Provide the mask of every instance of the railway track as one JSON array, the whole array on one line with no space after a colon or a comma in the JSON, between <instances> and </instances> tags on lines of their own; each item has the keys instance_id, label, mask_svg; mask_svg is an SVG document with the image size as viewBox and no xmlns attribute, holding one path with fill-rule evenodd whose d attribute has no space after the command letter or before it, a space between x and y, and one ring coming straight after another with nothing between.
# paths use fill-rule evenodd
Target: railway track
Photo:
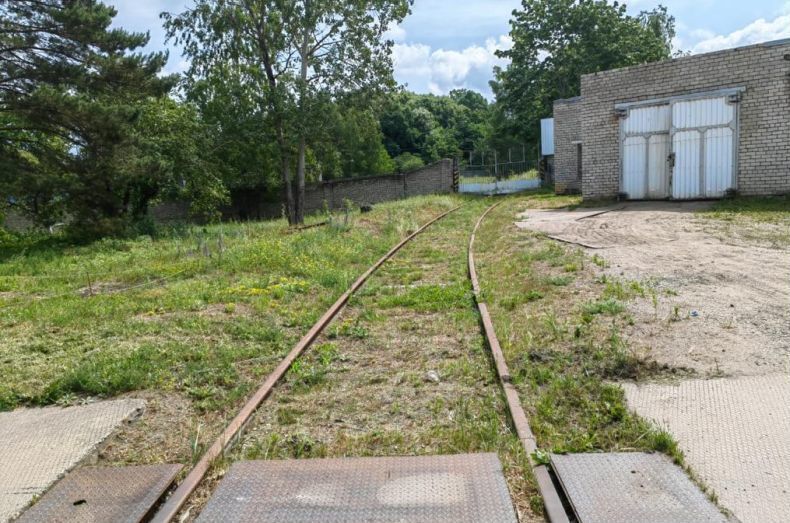
<instances>
[{"instance_id":1,"label":"railway track","mask_svg":"<svg viewBox=\"0 0 790 523\"><path fill-rule=\"evenodd\" d=\"M175 521L189 499L201 483L214 462L228 451L239 439L242 430L292 365L313 343L345 306L353 294L385 263L407 244L432 225L460 208L460 205L440 215L426 223L396 245L356 280L323 315L294 347L244 405L235 417L194 466L172 494L162 505L150 521L157 523L167 523ZM506 401L507 408L517 435L530 460L540 493L543 499L547 517L551 523L563 523L569 521L559 495L546 467L534 461L534 456L537 446L516 390L511 383L509 370L497 338L487 306L481 299L481 290L475 266L474 255L475 237L486 216L497 207L498 203L487 208L478 219L470 236L467 253L468 271L475 299L482 321L483 329Z\"/></svg>"},{"instance_id":2,"label":"railway track","mask_svg":"<svg viewBox=\"0 0 790 523\"><path fill-rule=\"evenodd\" d=\"M563 523L570 522L557 489L546 466L535 461L534 453L538 450L536 441L529 425L528 419L519 399L518 393L512 384L509 370L495 331L493 323L486 304L482 299L481 289L476 270L474 254L475 237L486 216L498 206L500 202L487 208L478 220L470 237L468 249L468 258L469 276L471 281L476 303L481 317L484 333L493 358L501 386L505 394L507 406L516 431L524 449L530 458L532 468L544 505L547 517L551 523Z\"/></svg>"},{"instance_id":3,"label":"railway track","mask_svg":"<svg viewBox=\"0 0 790 523\"><path fill-rule=\"evenodd\" d=\"M381 277L386 281L389 273L402 275L400 282L422 281L422 285L392 285L371 289L370 293L360 293L359 298L374 299L358 308L356 300L348 307L349 315L373 312L374 317L378 312L370 306L387 309L386 300L378 301L378 289L397 287L429 292L421 295L432 307L428 311L443 311L444 316L438 313L439 323L417 307L409 309L408 301L390 300L394 295L385 293L383 298L390 298L389 307L402 307L400 314L414 325L420 333L392 345L385 337L362 347L363 358L354 343L343 344L349 356L344 362L351 361L356 368L375 367L375 379L368 379L364 371L349 379L348 373L342 381L347 386L346 405L380 394L387 395L393 390L421 397L408 405L413 409L404 415L411 423L399 424L387 418L366 418L367 411L361 410L355 426L378 430L382 427L402 427L405 437L393 444L387 443L381 432L369 433L384 442L374 453L365 445L342 448L329 453L326 446L321 453L307 454L307 458L317 457L330 459L304 459L306 455L294 453L278 456L292 459L279 460L266 453L261 460L255 455L232 454L229 461L236 461L217 486L207 474L224 455L238 442L242 440L242 431L257 412L255 426L263 427L263 433L279 438L275 425L264 425L259 418L281 413L275 407L260 409L261 404L272 395L274 389L293 365L319 338L328 325L343 311L351 298L371 276L407 244L434 224L462 207L455 207L437 216L403 239L359 277L336 301L298 342L241 408L235 417L186 475L184 479L149 519L141 511L139 516L128 516L134 520L161 522L182 521L189 519L191 510L199 508L199 521L207 523L217 521L258 521L262 505L269 520L308 521L326 519L322 517L315 519L315 514L332 515L332 520L355 521L385 518L406 521L490 521L514 523L525 498L533 497L534 489L525 487L525 469L530 468L536 481L538 491L542 499L546 517L550 523L570 523L570 513L580 514L579 510L593 511L599 509L613 513L612 503L625 503L631 511L634 498L643 497L641 491L629 493L628 489L633 487L632 474L652 456L633 453L625 457L615 454L600 454L561 456L551 455L552 465L557 476L552 476L541 454L520 399L495 331L494 324L482 291L475 260L475 241L485 220L502 202L488 206L477 219L465 245L466 232L482 206L478 203L457 214L448 226L440 229L427 241L407 255L404 265L399 267L397 263L384 269ZM69 494L53 492L58 488L53 488L33 509L23 514L23 521L41 521L54 519L34 516L34 512L40 515L48 511L61 514L65 511L83 510L75 507L86 507L90 510L112 507L119 514L129 515L130 510L151 510L160 496L171 484L181 465L154 465L168 469L160 471L161 479L156 479L153 472L141 472L142 467L86 467L81 481L78 473L68 475L57 487ZM411 388L404 387L404 368L425 372L425 362L429 360L434 369L443 361L460 369L454 374L449 368L447 379L439 388L440 379L434 370L434 378L427 379L437 387L427 389L411 383ZM318 423L305 422L301 425L301 429L314 428L325 431L324 412L341 412L353 419L356 412L342 409L342 401L335 404L325 402L323 396L328 389L316 388L311 402L309 396L301 396L296 399L319 410L321 415L311 418ZM716 509L677 468L667 471L667 466L654 476L662 477L672 473L681 475L687 484L679 487L693 490L696 498L689 497L688 506L679 508L691 513L703 506L715 518L720 515ZM476 396L488 397L492 402L483 416L467 403L444 408L443 402L448 398L461 398L465 401ZM96 482L96 474L108 476L108 482L116 481L103 492L115 489L116 503L109 504L100 489L106 485L95 485L95 492L84 493L86 486ZM428 338L437 333L435 325L441 325L440 334L448 338L446 328L448 318L456 330L449 345L432 345ZM486 433L478 439L454 439L458 433L482 428L484 432L494 426L493 433ZM655 514L664 510L654 505L656 501L646 498L640 500L646 507L637 507L641 514ZM576 460L599 460L592 464L604 472L580 473ZM488 425L473 426L472 430L464 423L465 409L470 409L471 418L483 419ZM141 495L147 498L135 506L129 505L138 497L121 488L136 483ZM290 377L282 390L281 402L293 402ZM396 313L386 317L386 323L392 335L392 326L403 328ZM593 495L588 492L594 492L595 499L613 499L603 507L591 506L587 502ZM243 449L250 441L255 442L252 434L256 429L251 425L251 429L244 432L244 443L237 446ZM322 350L331 344L318 345L305 359L314 357L323 358ZM617 489L600 482L601 477L621 482ZM413 280L414 274L400 272L410 264L417 267L418 276ZM470 283L479 317L468 303ZM480 323L487 343L488 351L479 343ZM456 295L447 295L435 290L456 287ZM153 477L159 491L137 480L144 479L150 483ZM394 380L394 386L388 390L382 375ZM400 413L400 404L397 411L382 409L386 417ZM433 442L428 445L419 438L427 433ZM388 366L380 361L390 356L396 357ZM491 381L491 361L497 376L497 381ZM456 432L444 433L436 431L449 426ZM419 445L412 447L403 442L410 438ZM346 367L334 368L341 375L350 368ZM444 512L441 517L434 517L438 506ZM295 424L293 416L290 421L277 422L283 425ZM508 425L507 418L512 422L511 429L502 430L503 425ZM444 444L433 444L434 440L445 438ZM345 420L332 418L332 422L345 424ZM125 476L114 479L109 476L116 473ZM376 409L380 408L375 400L369 404ZM393 398L389 397L385 405L393 405ZM407 297L410 290L405 290L399 297ZM560 494L561 489L569 494L565 499ZM211 492L206 506L204 495ZM617 521L643 520L639 517ZM614 469L610 460L619 460ZM390 456L347 458L353 456ZM269 403L275 403L279 399L275 396ZM630 464L641 460L639 467ZM408 315L421 312L417 318ZM466 249L466 265L462 254ZM322 337L338 337L336 333ZM291 372L299 374L295 365ZM664 458L664 465L673 466ZM464 343L464 339L478 341ZM378 352L369 350L378 346ZM331 460L333 455L343 457ZM686 490L682 496L691 496ZM623 466L620 461L629 459ZM428 274L423 279L422 270ZM351 318L341 323L347 325ZM363 382L368 388L359 387ZM352 444L362 440L352 440Z\"/></svg>"},{"instance_id":4,"label":"railway track","mask_svg":"<svg viewBox=\"0 0 790 523\"><path fill-rule=\"evenodd\" d=\"M458 206L436 217L423 225L396 245L375 263L352 284L319 319L294 347L244 405L236 416L204 454L150 521L154 523L167 523L174 521L182 508L208 472L213 463L233 445L241 431L264 400L269 396L277 383L285 374L294 362L314 341L343 308L351 297L370 277L374 272L409 242L429 227L443 218L459 209Z\"/></svg>"}]
</instances>

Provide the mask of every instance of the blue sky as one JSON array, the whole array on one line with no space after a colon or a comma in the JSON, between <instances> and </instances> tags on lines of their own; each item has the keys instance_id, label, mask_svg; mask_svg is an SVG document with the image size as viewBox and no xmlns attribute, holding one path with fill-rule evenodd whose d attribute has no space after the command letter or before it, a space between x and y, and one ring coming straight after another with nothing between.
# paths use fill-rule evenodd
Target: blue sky
<instances>
[{"instance_id":1,"label":"blue sky","mask_svg":"<svg viewBox=\"0 0 790 523\"><path fill-rule=\"evenodd\" d=\"M445 93L454 88L467 87L490 96L489 82L494 65L505 65L493 53L498 49L506 48L511 43L508 37L510 13L521 6L520 0L416 0L410 16L398 27L391 30L390 36L396 43L394 51L396 79L416 92ZM678 34L675 43L676 48L697 53L790 37L790 0L661 0L676 18ZM139 31L149 31L151 35L150 50L166 49L164 32L158 15L162 11L181 12L192 0L104 0L119 9L116 25ZM171 47L171 53L168 71L182 71L186 64L179 51ZM659 0L633 0L625 3L633 13L654 7Z\"/></svg>"}]
</instances>

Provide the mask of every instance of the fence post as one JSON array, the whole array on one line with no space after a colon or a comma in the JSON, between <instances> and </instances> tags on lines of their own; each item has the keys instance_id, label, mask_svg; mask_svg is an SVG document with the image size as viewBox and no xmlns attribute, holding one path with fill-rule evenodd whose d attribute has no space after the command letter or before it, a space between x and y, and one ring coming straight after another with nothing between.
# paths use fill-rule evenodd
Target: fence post
<instances>
[{"instance_id":1,"label":"fence post","mask_svg":"<svg viewBox=\"0 0 790 523\"><path fill-rule=\"evenodd\" d=\"M459 160L457 156L453 157L452 170L452 186L453 192L459 192L460 179Z\"/></svg>"},{"instance_id":2,"label":"fence post","mask_svg":"<svg viewBox=\"0 0 790 523\"><path fill-rule=\"evenodd\" d=\"M497 153L496 148L494 151L494 170L495 178L499 178L498 164Z\"/></svg>"}]
</instances>

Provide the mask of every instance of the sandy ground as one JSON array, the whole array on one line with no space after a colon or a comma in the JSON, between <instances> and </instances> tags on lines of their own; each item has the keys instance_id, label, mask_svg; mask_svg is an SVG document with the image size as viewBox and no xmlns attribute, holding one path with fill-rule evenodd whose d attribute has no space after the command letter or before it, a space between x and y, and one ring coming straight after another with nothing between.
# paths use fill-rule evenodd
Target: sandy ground
<instances>
[{"instance_id":1,"label":"sandy ground","mask_svg":"<svg viewBox=\"0 0 790 523\"><path fill-rule=\"evenodd\" d=\"M609 208L548 211L530 211L520 216L520 226L543 232L556 239L578 244L606 261L605 274L648 284L656 292L629 305L635 321L627 335L631 347L660 363L693 369L703 376L771 374L790 370L790 249L760 245L756 232L702 217L695 213L709 204L701 203L640 202L616 205Z\"/></svg>"},{"instance_id":2,"label":"sandy ground","mask_svg":"<svg viewBox=\"0 0 790 523\"><path fill-rule=\"evenodd\" d=\"M638 282L650 289L646 298L628 302L635 323L626 334L630 346L661 363L693 369L699 378L730 376L726 379L693 379L675 383L623 384L630 408L668 429L678 441L689 466L717 496L721 504L744 523L784 522L790 512L790 487L788 441L788 417L790 338L790 248L765 241L776 233L774 224L728 223L705 218L696 213L705 203L628 203L604 209L563 210L551 212L529 211L518 225L546 233L557 240L577 244L606 261L601 274Z\"/></svg>"}]
</instances>

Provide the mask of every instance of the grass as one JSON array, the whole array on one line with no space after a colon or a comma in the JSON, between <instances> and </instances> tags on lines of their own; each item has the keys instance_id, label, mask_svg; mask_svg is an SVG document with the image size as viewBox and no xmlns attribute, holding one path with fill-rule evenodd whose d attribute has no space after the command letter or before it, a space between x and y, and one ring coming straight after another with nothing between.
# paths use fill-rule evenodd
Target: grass
<instances>
[{"instance_id":1,"label":"grass","mask_svg":"<svg viewBox=\"0 0 790 523\"><path fill-rule=\"evenodd\" d=\"M611 381L619 379L637 379L670 370L642 360L629 350L622 333L629 320L626 304L629 300L646 297L651 291L648 285L597 276L598 269L607 265L602 258L588 256L579 249L553 242L543 235L515 227L512 222L515 214L536 204L530 198L514 197L490 214L478 235L476 254L481 283L509 366L540 448L545 452L576 452L630 450L664 451L680 463L683 458L671 437L627 410L623 390ZM558 199L553 202L557 207L567 205L568 201Z\"/></svg>"},{"instance_id":2,"label":"grass","mask_svg":"<svg viewBox=\"0 0 790 523\"><path fill-rule=\"evenodd\" d=\"M790 195L769 197L741 197L718 200L711 209L705 212L705 214L716 219L733 220L744 217L763 223L784 223L790 220Z\"/></svg>"},{"instance_id":3,"label":"grass","mask_svg":"<svg viewBox=\"0 0 790 523\"><path fill-rule=\"evenodd\" d=\"M353 215L348 225L322 227L288 235L284 221L233 224L177 230L158 239L104 240L85 246L70 246L51 238L40 237L6 244L0 255L0 376L0 411L20 406L72 402L83 397L112 397L129 391L150 390L174 392L188 396L200 411L221 411L244 397L318 317L370 263L423 222L460 202L457 197L424 197L379 205L371 214Z\"/></svg>"},{"instance_id":4,"label":"grass","mask_svg":"<svg viewBox=\"0 0 790 523\"><path fill-rule=\"evenodd\" d=\"M302 359L302 367L289 370L285 386L275 391L271 399L272 408L261 410L232 459L253 459L440 454L474 452L498 452L514 499L522 515L541 510L527 458L510 424L502 394L483 339L466 271L466 247L473 225L489 201L471 200L466 206L428 229L374 274L318 342L322 344L328 341L338 350L322 380L304 384L304 368L323 367L320 350L309 350ZM428 377L431 372L439 376L438 382Z\"/></svg>"},{"instance_id":5,"label":"grass","mask_svg":"<svg viewBox=\"0 0 790 523\"><path fill-rule=\"evenodd\" d=\"M714 204L712 208L703 212L702 216L724 225L726 236L732 236L736 230L739 236L747 240L763 243L779 248L790 246L790 195L769 197L741 197L720 200Z\"/></svg>"},{"instance_id":6,"label":"grass","mask_svg":"<svg viewBox=\"0 0 790 523\"><path fill-rule=\"evenodd\" d=\"M237 224L187 230L161 238L101 242L80 248L49 241L18 244L2 255L0 271L0 323L3 351L0 355L0 410L17 406L73 402L86 397L111 397L126 393L159 392L180 397L188 414L174 414L185 441L152 445L153 435L172 432L173 420L152 412L126 440L146 449L109 450L103 459L122 463L194 460L249 392L352 280L393 244L428 219L464 201L467 205L427 230L376 273L308 352L296 361L228 459L435 454L490 451L499 453L512 495L521 514L540 514L541 502L530 473L529 462L511 425L480 328L466 273L466 245L474 222L490 201L449 197L419 198L379 205L368 215L353 214L349 222L288 235L283 222ZM632 355L622 337L627 301L651 294L650 286L596 276L605 261L514 226L512 216L526 208L564 207L579 202L574 197L557 197L546 190L507 198L485 221L476 245L480 281L512 373L542 450L559 452L630 449L653 449L683 460L673 439L627 411L622 390L609 381L664 372ZM426 378L436 372L440 381Z\"/></svg>"}]
</instances>

